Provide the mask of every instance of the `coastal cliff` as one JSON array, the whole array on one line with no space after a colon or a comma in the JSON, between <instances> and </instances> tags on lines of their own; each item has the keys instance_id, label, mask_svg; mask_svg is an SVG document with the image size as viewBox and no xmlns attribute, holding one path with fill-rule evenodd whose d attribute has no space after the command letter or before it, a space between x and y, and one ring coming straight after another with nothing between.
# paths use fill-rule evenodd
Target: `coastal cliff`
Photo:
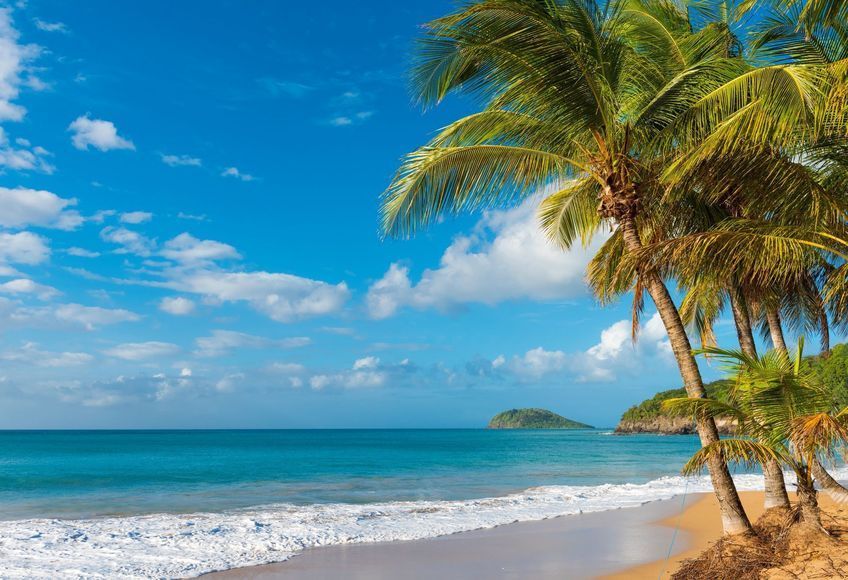
<instances>
[{"instance_id":1,"label":"coastal cliff","mask_svg":"<svg viewBox=\"0 0 848 580\"><path fill-rule=\"evenodd\" d=\"M647 419L621 420L615 429L615 433L620 434L654 433L659 434L673 435L692 434L696 433L694 421L686 417L659 416ZM733 434L735 430L735 425L733 421L727 419L717 418L716 423L720 434L727 435Z\"/></svg>"},{"instance_id":2,"label":"coastal cliff","mask_svg":"<svg viewBox=\"0 0 848 580\"><path fill-rule=\"evenodd\" d=\"M690 434L696 432L694 422L690 417L670 415L662 407L664 401L671 398L686 397L685 389L680 388L660 392L648 399L628 409L623 415L615 430L619 434L654 433L671 435L676 434ZM721 380L705 385L709 397L716 398L720 400L724 397L729 387L729 382ZM716 422L721 434L733 433L733 424L727 420L718 419Z\"/></svg>"}]
</instances>

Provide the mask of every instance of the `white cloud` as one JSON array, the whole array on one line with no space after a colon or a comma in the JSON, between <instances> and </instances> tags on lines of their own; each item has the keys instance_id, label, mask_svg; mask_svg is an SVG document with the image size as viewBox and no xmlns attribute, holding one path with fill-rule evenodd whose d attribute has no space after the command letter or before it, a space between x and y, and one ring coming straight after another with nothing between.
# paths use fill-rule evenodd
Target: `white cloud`
<instances>
[{"instance_id":1,"label":"white cloud","mask_svg":"<svg viewBox=\"0 0 848 580\"><path fill-rule=\"evenodd\" d=\"M378 359L374 357L365 357L355 361L351 369L332 374L316 374L309 378L309 385L314 390L321 390L332 386L350 389L382 387L388 382L392 369L383 367Z\"/></svg>"},{"instance_id":2,"label":"white cloud","mask_svg":"<svg viewBox=\"0 0 848 580\"><path fill-rule=\"evenodd\" d=\"M233 373L225 376L215 384L215 389L220 392L232 392L236 386L244 381L245 377L244 373Z\"/></svg>"},{"instance_id":3,"label":"white cloud","mask_svg":"<svg viewBox=\"0 0 848 580\"><path fill-rule=\"evenodd\" d=\"M380 359L374 356L364 357L365 358L357 359L354 363L353 368L354 370L369 369L374 369L379 365Z\"/></svg>"},{"instance_id":4,"label":"white cloud","mask_svg":"<svg viewBox=\"0 0 848 580\"><path fill-rule=\"evenodd\" d=\"M37 283L30 279L23 278L19 278L0 284L0 293L16 295L24 295L31 294L36 296L42 300L48 300L61 293L55 288Z\"/></svg>"},{"instance_id":5,"label":"white cloud","mask_svg":"<svg viewBox=\"0 0 848 580\"><path fill-rule=\"evenodd\" d=\"M413 284L408 268L397 263L392 264L384 276L370 287L366 300L370 315L379 319L391 316L404 306L420 309L433 309L448 311L469 303L495 304L515 299L549 300L575 298L586 294L585 268L605 236L599 236L589 248L577 247L565 252L548 241L540 230L536 213L538 200L532 199L516 209L487 213L470 235L457 237L442 255L439 268L424 271L419 281Z\"/></svg>"},{"instance_id":6,"label":"white cloud","mask_svg":"<svg viewBox=\"0 0 848 580\"><path fill-rule=\"evenodd\" d=\"M134 211L132 212L125 212L121 214L119 219L122 223L133 224L138 224L146 222L152 220L153 214L149 212L141 211Z\"/></svg>"},{"instance_id":7,"label":"white cloud","mask_svg":"<svg viewBox=\"0 0 848 580\"><path fill-rule=\"evenodd\" d=\"M331 119L329 123L334 126L339 127L348 126L353 124L353 120L349 117L345 116L338 116Z\"/></svg>"},{"instance_id":8,"label":"white cloud","mask_svg":"<svg viewBox=\"0 0 848 580\"><path fill-rule=\"evenodd\" d=\"M229 167L222 170L221 176L226 177L233 177L246 182L254 181L256 179L253 175L241 172L238 168L234 167Z\"/></svg>"},{"instance_id":9,"label":"white cloud","mask_svg":"<svg viewBox=\"0 0 848 580\"><path fill-rule=\"evenodd\" d=\"M67 254L78 257L95 258L100 256L99 252L92 251L77 247L69 247L66 251Z\"/></svg>"},{"instance_id":10,"label":"white cloud","mask_svg":"<svg viewBox=\"0 0 848 580\"><path fill-rule=\"evenodd\" d=\"M177 217L180 219L195 221L208 221L208 217L204 214L193 214L182 212L178 212Z\"/></svg>"},{"instance_id":11,"label":"white cloud","mask_svg":"<svg viewBox=\"0 0 848 580\"><path fill-rule=\"evenodd\" d=\"M111 348L104 351L104 354L127 361L140 361L154 358L158 358L171 356L180 351L179 346L171 343L154 341L134 343L124 343Z\"/></svg>"},{"instance_id":12,"label":"white cloud","mask_svg":"<svg viewBox=\"0 0 848 580\"><path fill-rule=\"evenodd\" d=\"M155 242L143 235L123 227L118 227L108 226L99 232L102 240L121 246L114 252L121 254L127 253L145 257L150 256L155 247Z\"/></svg>"},{"instance_id":13,"label":"white cloud","mask_svg":"<svg viewBox=\"0 0 848 580\"><path fill-rule=\"evenodd\" d=\"M234 247L224 243L212 240L200 240L187 233L183 233L166 242L160 254L166 258L183 264L198 265L207 264L218 260L233 259L240 259L241 257Z\"/></svg>"},{"instance_id":14,"label":"white cloud","mask_svg":"<svg viewBox=\"0 0 848 580\"><path fill-rule=\"evenodd\" d=\"M337 127L345 127L363 123L374 115L374 111L360 111L355 113L347 115L338 115L330 119L328 123L332 126Z\"/></svg>"},{"instance_id":15,"label":"white cloud","mask_svg":"<svg viewBox=\"0 0 848 580\"><path fill-rule=\"evenodd\" d=\"M67 209L77 204L76 198L64 199L49 191L32 189L19 187L13 188L0 187L0 226L8 228L21 228L29 226L40 226L65 230L73 230L83 223L84 219L76 210Z\"/></svg>"},{"instance_id":16,"label":"white cloud","mask_svg":"<svg viewBox=\"0 0 848 580\"><path fill-rule=\"evenodd\" d=\"M92 119L87 115L80 116L69 125L68 130L72 132L72 142L75 148L86 151L91 146L101 151L125 149L134 150L135 146L131 141L118 135L116 126L110 121L99 119Z\"/></svg>"},{"instance_id":17,"label":"white cloud","mask_svg":"<svg viewBox=\"0 0 848 580\"><path fill-rule=\"evenodd\" d=\"M351 295L345 282L334 285L324 282L282 273L256 272L229 272L202 269L197 271L181 272L168 286L179 291L194 293L223 302L246 302L258 311L279 322L287 322L308 317L331 314L340 311Z\"/></svg>"},{"instance_id":18,"label":"white cloud","mask_svg":"<svg viewBox=\"0 0 848 580\"><path fill-rule=\"evenodd\" d=\"M39 30L47 32L56 32L65 34L69 33L69 30L65 24L61 22L48 22L43 20L39 18L34 18L33 21L35 25Z\"/></svg>"},{"instance_id":19,"label":"white cloud","mask_svg":"<svg viewBox=\"0 0 848 580\"><path fill-rule=\"evenodd\" d=\"M42 263L48 259L50 252L46 239L39 235L28 232L20 232L16 233L0 233L0 266L4 263L10 263L34 265Z\"/></svg>"},{"instance_id":20,"label":"white cloud","mask_svg":"<svg viewBox=\"0 0 848 580\"><path fill-rule=\"evenodd\" d=\"M195 308L195 304L193 301L183 297L164 297L159 304L159 309L170 314L177 316L181 316L191 314Z\"/></svg>"},{"instance_id":21,"label":"white cloud","mask_svg":"<svg viewBox=\"0 0 848 580\"><path fill-rule=\"evenodd\" d=\"M31 342L23 344L20 348L0 353L0 360L23 363L42 367L57 368L79 366L84 365L92 361L94 357L88 353L78 352L51 352L38 349L38 345Z\"/></svg>"},{"instance_id":22,"label":"white cloud","mask_svg":"<svg viewBox=\"0 0 848 580\"><path fill-rule=\"evenodd\" d=\"M41 48L33 44L23 45L19 43L20 33L14 28L11 13L11 8L0 8L0 121L20 121L26 114L25 108L13 102L17 99L20 93L20 89L23 85L37 88L40 84L32 69L31 64L41 53Z\"/></svg>"},{"instance_id":23,"label":"white cloud","mask_svg":"<svg viewBox=\"0 0 848 580\"><path fill-rule=\"evenodd\" d=\"M132 312L122 309L110 309L98 307L91 307L73 303L61 305L55 308L54 315L57 320L69 322L81 325L88 330L92 330L99 326L109 325L124 322L136 321L140 319L138 315Z\"/></svg>"},{"instance_id":24,"label":"white cloud","mask_svg":"<svg viewBox=\"0 0 848 580\"><path fill-rule=\"evenodd\" d=\"M219 357L225 355L234 350L244 348L295 348L309 345L311 341L308 337L293 337L275 340L234 331L220 330L214 330L210 336L201 337L196 340L197 349L194 354L201 357Z\"/></svg>"},{"instance_id":25,"label":"white cloud","mask_svg":"<svg viewBox=\"0 0 848 580\"><path fill-rule=\"evenodd\" d=\"M193 166L198 167L202 166L202 160L199 158L193 157L186 155L170 155L162 154L161 157L163 163L172 167L183 166Z\"/></svg>"},{"instance_id":26,"label":"white cloud","mask_svg":"<svg viewBox=\"0 0 848 580\"><path fill-rule=\"evenodd\" d=\"M549 350L539 347L529 350L523 355L506 358L502 354L491 362L491 369L500 372L508 372L524 381L535 381L551 375L566 375L580 382L614 381L621 372L632 374L642 372L651 365L668 364L673 361L670 346L659 314L655 313L639 330L635 346L631 339L631 323L627 320L618 321L601 331L599 342L583 352L569 353L559 350Z\"/></svg>"},{"instance_id":27,"label":"white cloud","mask_svg":"<svg viewBox=\"0 0 848 580\"><path fill-rule=\"evenodd\" d=\"M25 139L16 139L14 146L10 141L4 129L0 126L0 167L6 167L12 170L21 171L36 171L48 174L52 174L56 169L47 159L53 155L41 146L33 147L30 142Z\"/></svg>"}]
</instances>

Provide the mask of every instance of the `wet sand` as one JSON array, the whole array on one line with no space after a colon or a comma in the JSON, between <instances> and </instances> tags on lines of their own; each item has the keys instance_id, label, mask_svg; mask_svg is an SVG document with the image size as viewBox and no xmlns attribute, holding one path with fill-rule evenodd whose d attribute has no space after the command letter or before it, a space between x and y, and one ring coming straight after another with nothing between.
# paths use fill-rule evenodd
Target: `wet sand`
<instances>
[{"instance_id":1,"label":"wet sand","mask_svg":"<svg viewBox=\"0 0 848 580\"><path fill-rule=\"evenodd\" d=\"M640 566L646 565L645 574L658 559L664 561L674 538L673 554L681 553L692 545L689 528L682 529L675 535L674 526L681 514L682 496L671 500L654 502L635 508L566 516L540 521L514 523L493 528L416 541L342 545L309 549L285 562L214 573L203 577L211 580L264 579L281 578L287 580L394 580L402 578L406 580L526 579L551 580L594 578L633 568L639 573ZM719 525L718 512L710 513L708 509L696 511L695 519L684 514L684 521L712 519ZM692 494L686 500L686 513L706 502L706 494ZM640 576L627 575L616 578L636 578Z\"/></svg>"}]
</instances>

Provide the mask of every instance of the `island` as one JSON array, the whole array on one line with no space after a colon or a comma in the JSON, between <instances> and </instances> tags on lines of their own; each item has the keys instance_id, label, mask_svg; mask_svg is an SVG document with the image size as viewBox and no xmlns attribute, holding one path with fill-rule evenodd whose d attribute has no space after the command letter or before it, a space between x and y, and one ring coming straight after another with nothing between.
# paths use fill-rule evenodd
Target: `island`
<instances>
[{"instance_id":1,"label":"island","mask_svg":"<svg viewBox=\"0 0 848 580\"><path fill-rule=\"evenodd\" d=\"M592 426L566 418L549 410L533 408L507 410L496 415L489 421L487 428L492 429L592 429Z\"/></svg>"}]
</instances>

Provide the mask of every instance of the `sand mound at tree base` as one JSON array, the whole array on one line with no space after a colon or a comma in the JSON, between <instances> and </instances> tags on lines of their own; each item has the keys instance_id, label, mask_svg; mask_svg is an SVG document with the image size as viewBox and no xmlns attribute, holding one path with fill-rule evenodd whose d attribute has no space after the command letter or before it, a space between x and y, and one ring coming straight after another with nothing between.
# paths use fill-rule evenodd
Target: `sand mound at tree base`
<instances>
[{"instance_id":1,"label":"sand mound at tree base","mask_svg":"<svg viewBox=\"0 0 848 580\"><path fill-rule=\"evenodd\" d=\"M723 538L713 544L696 558L683 562L671 578L678 580L781 580L848 578L848 507L832 506L822 510L822 521L829 535L799 523L791 523L793 514L770 510L756 524L757 537L743 537Z\"/></svg>"}]
</instances>

